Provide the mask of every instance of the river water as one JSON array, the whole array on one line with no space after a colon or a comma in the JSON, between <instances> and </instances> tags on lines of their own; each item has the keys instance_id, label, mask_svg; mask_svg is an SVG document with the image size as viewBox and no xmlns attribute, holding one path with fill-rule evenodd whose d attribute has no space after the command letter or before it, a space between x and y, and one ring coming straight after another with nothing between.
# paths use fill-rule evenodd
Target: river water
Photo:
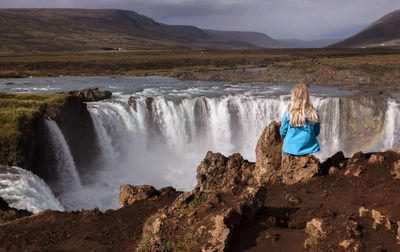
<instances>
[{"instance_id":1,"label":"river water","mask_svg":"<svg viewBox=\"0 0 400 252\"><path fill-rule=\"evenodd\" d=\"M274 120L279 121L289 102L290 94L293 84L249 83L236 84L225 82L182 81L171 78L153 76L149 77L70 77L14 79L0 80L0 92L54 92L74 90L91 87L113 91L113 98L106 101L87 103L95 128L100 159L99 166L89 175L79 174L75 167L73 157L60 129L54 121L48 120L45 123L50 132L52 147L56 150L58 163L54 170L66 178L57 184L49 183L50 188L57 193L57 199L49 198L49 205L37 206L33 202L24 207L37 211L42 210L47 207L63 210L98 207L102 209L118 207L117 199L118 187L125 183L136 185L149 184L158 187L171 185L181 190L191 190L195 184L196 169L208 150L228 155L238 152L251 161L255 161L255 149L257 141L264 128ZM350 144L343 141L342 133L340 98L356 93L335 87L311 85L310 89L314 106L319 110L322 129L318 138L322 149L316 156L323 160ZM379 151L400 146L399 128L400 114L396 99L387 99L386 103L384 125L376 141L355 148L365 151ZM7 175L0 182L0 188L13 188L12 183L6 183ZM12 202L15 206L24 208L23 204L14 197ZM8 191L0 191L0 196L8 200ZM54 200L61 202L61 207ZM24 175L33 177L33 174Z\"/></svg>"}]
</instances>

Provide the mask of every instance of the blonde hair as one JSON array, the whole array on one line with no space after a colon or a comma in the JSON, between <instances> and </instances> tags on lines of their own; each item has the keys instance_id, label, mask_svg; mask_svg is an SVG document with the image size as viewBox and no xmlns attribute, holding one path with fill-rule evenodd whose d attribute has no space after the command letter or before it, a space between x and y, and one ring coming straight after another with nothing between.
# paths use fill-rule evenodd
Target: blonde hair
<instances>
[{"instance_id":1,"label":"blonde hair","mask_svg":"<svg viewBox=\"0 0 400 252\"><path fill-rule=\"evenodd\" d=\"M291 97L291 101L288 107L288 117L290 121L289 124L290 126L297 127L305 126L309 123L315 123L319 121L318 115L311 102L309 92L307 85L301 83L296 85L292 90ZM307 123L306 116L306 112L308 121Z\"/></svg>"}]
</instances>

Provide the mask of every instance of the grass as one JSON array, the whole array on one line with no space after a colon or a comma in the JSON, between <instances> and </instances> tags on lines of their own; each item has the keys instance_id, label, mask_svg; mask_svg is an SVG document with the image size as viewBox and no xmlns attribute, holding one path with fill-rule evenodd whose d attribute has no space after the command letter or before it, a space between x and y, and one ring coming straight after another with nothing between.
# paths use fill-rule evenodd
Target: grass
<instances>
[{"instance_id":1,"label":"grass","mask_svg":"<svg viewBox=\"0 0 400 252\"><path fill-rule=\"evenodd\" d=\"M331 73L331 78L320 78L328 72L348 71L356 76L368 76L373 84L381 87L400 88L399 78L400 74L400 51L387 49L248 49L246 50L166 50L110 52L101 51L61 53L4 54L0 55L0 77L54 76L63 75L85 76L102 75L130 75L143 76L156 75L177 77L184 73L195 73L189 78L196 79L201 79L198 74L204 75L209 71L219 71L224 70L257 67L268 67L272 71L269 76L245 77L227 75L218 80L231 81L271 81L294 82L304 81L304 77L308 76L320 80L321 84L328 84L335 85L340 81L340 77L333 81L329 79L335 79L335 74Z\"/></svg>"},{"instance_id":2,"label":"grass","mask_svg":"<svg viewBox=\"0 0 400 252\"><path fill-rule=\"evenodd\" d=\"M202 191L198 197L194 197L188 204L188 209L191 210L195 209L198 206L204 201L207 199L208 193L203 192Z\"/></svg>"},{"instance_id":3,"label":"grass","mask_svg":"<svg viewBox=\"0 0 400 252\"><path fill-rule=\"evenodd\" d=\"M0 93L0 143L2 147L7 147L10 149L14 149L20 144L27 144L33 134L35 120L44 113L44 106L47 104L51 104L54 106L60 106L64 104L67 96L63 94L22 94ZM54 117L57 115L50 113L46 115L50 117Z\"/></svg>"}]
</instances>

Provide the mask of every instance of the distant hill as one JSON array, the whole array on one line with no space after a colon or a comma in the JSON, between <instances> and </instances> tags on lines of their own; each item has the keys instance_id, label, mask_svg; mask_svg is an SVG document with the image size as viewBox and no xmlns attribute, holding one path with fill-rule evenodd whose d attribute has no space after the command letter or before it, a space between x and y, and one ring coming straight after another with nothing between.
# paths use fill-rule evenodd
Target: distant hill
<instances>
[{"instance_id":1,"label":"distant hill","mask_svg":"<svg viewBox=\"0 0 400 252\"><path fill-rule=\"evenodd\" d=\"M288 47L283 44L276 40L275 40L263 33L255 32L230 31L223 31L204 29L205 32L214 40L224 42L232 42L237 41L246 42L253 45L260 47L267 48L283 48Z\"/></svg>"},{"instance_id":2,"label":"distant hill","mask_svg":"<svg viewBox=\"0 0 400 252\"><path fill-rule=\"evenodd\" d=\"M374 47L400 47L400 10L398 10L386 15L380 19L370 25L358 33L344 40L330 46L336 48L351 48Z\"/></svg>"},{"instance_id":3,"label":"distant hill","mask_svg":"<svg viewBox=\"0 0 400 252\"><path fill-rule=\"evenodd\" d=\"M341 39L329 39L315 40L309 41L294 39L288 39L284 40L277 40L288 47L293 48L320 48L328 46L338 42Z\"/></svg>"},{"instance_id":4,"label":"distant hill","mask_svg":"<svg viewBox=\"0 0 400 252\"><path fill-rule=\"evenodd\" d=\"M127 50L154 49L220 49L268 47L268 43L254 44L248 41L245 36L238 36L234 39L228 40L213 38L210 33L193 26L177 25L168 25L157 22L150 18L132 11L109 9L94 10L88 9L0 9L0 52L28 52L75 51L129 49ZM270 45L275 45L272 39Z\"/></svg>"}]
</instances>

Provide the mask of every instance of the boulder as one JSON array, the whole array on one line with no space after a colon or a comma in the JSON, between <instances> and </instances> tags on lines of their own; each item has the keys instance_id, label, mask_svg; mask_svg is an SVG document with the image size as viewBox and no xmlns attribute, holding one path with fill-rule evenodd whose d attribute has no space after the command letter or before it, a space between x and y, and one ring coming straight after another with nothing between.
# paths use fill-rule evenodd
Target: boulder
<instances>
[{"instance_id":1,"label":"boulder","mask_svg":"<svg viewBox=\"0 0 400 252\"><path fill-rule=\"evenodd\" d=\"M125 184L119 187L119 189L118 200L121 206L126 206L132 204L136 201L141 200L148 199L152 197L156 196L160 194L155 188L149 185L132 186L132 185Z\"/></svg>"},{"instance_id":2,"label":"boulder","mask_svg":"<svg viewBox=\"0 0 400 252\"><path fill-rule=\"evenodd\" d=\"M79 97L85 102L90 102L103 100L111 98L112 94L111 92L106 90L102 91L100 91L97 87L93 87L87 89L70 91L67 93L78 97Z\"/></svg>"},{"instance_id":3,"label":"boulder","mask_svg":"<svg viewBox=\"0 0 400 252\"><path fill-rule=\"evenodd\" d=\"M137 102L135 97L131 96L130 96L128 100L128 105L132 107L135 112L137 112Z\"/></svg>"},{"instance_id":4,"label":"boulder","mask_svg":"<svg viewBox=\"0 0 400 252\"><path fill-rule=\"evenodd\" d=\"M274 176L281 179L283 183L288 184L293 184L299 182L305 182L307 181L316 175L321 173L321 165L319 159L312 155L297 156L291 155L287 155L282 159L281 169L276 172Z\"/></svg>"},{"instance_id":5,"label":"boulder","mask_svg":"<svg viewBox=\"0 0 400 252\"><path fill-rule=\"evenodd\" d=\"M272 175L276 173L280 169L281 165L282 155L282 147L283 141L281 138L279 130L280 128L280 123L273 122L265 128L261 136L258 141L256 148L256 165L254 175L260 184L271 181Z\"/></svg>"},{"instance_id":6,"label":"boulder","mask_svg":"<svg viewBox=\"0 0 400 252\"><path fill-rule=\"evenodd\" d=\"M161 210L146 222L141 242L139 244L140 250L151 251L228 251L231 237L234 230L239 224L247 224L251 223L256 213L263 205L266 195L265 187L257 183L253 177L255 165L243 159L240 154L235 154L227 158L219 153L207 152L206 156L197 169L197 184L194 190L180 195L171 205Z\"/></svg>"},{"instance_id":7,"label":"boulder","mask_svg":"<svg viewBox=\"0 0 400 252\"><path fill-rule=\"evenodd\" d=\"M196 188L202 191L210 191L221 190L219 191L229 190L233 186L240 184L254 184L255 182L254 177L253 179L254 164L247 161L239 154L234 154L228 158L219 153L213 153L209 151L197 169L197 177L196 175L197 183Z\"/></svg>"}]
</instances>

